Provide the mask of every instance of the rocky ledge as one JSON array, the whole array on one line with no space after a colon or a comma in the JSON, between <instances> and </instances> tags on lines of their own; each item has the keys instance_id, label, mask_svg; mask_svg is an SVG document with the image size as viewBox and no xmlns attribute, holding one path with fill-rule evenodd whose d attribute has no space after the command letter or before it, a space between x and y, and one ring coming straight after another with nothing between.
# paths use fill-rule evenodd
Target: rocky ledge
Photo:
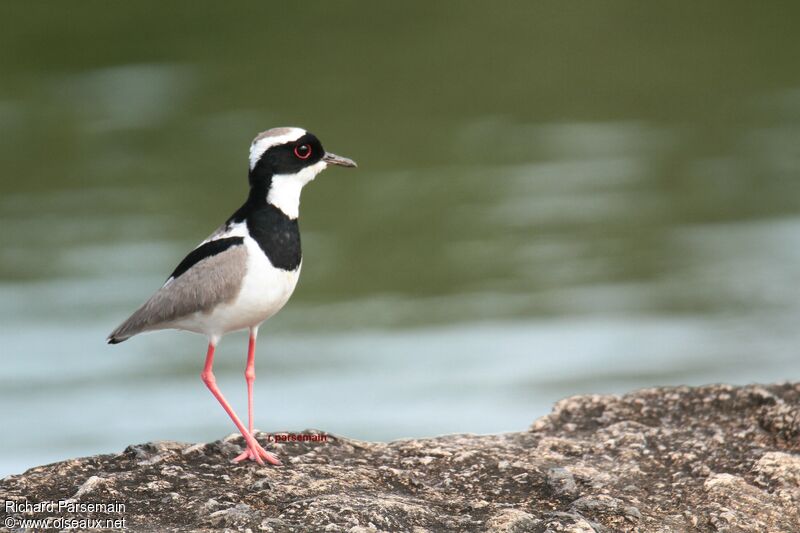
<instances>
[{"instance_id":1,"label":"rocky ledge","mask_svg":"<svg viewBox=\"0 0 800 533\"><path fill-rule=\"evenodd\" d=\"M227 462L241 450L242 438L233 436L208 444L161 442L130 446L121 453L76 459L36 468L0 481L3 519L41 518L124 519L128 531L205 531L216 530L365 532L369 531L626 532L800 532L800 383L766 386L718 386L647 389L622 396L582 396L565 399L527 431L495 435L456 435L381 443L363 442L336 436L305 441L269 442L285 463L279 468ZM37 509L24 504L61 501L77 507ZM98 522L81 526L114 528L114 523ZM259 433L261 442L276 440L274 434Z\"/></svg>"}]
</instances>

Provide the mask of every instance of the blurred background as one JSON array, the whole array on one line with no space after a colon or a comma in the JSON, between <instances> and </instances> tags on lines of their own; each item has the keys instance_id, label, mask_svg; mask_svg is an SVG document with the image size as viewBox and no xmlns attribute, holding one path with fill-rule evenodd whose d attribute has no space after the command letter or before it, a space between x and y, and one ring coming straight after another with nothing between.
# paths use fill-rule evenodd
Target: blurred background
<instances>
[{"instance_id":1,"label":"blurred background","mask_svg":"<svg viewBox=\"0 0 800 533\"><path fill-rule=\"evenodd\" d=\"M257 362L256 427L269 431L315 428L360 439L379 440L449 433L522 430L565 395L620 392L650 385L800 380L800 42L797 31L800 3L762 7L754 3L530 3L406 2L376 6L350 1L246 5L83 2L79 4L0 3L0 327L0 476L70 456L119 451L129 444L157 439L210 442L235 430L199 378L207 341L189 333L160 332L108 347L104 337L162 283L182 257L230 215L246 197L248 144L258 131L293 124L317 133L327 149L358 160L358 171L328 170L304 191L302 210L304 265L299 287L285 310L262 327ZM244 416L246 336L233 333L220 344L215 370L222 390Z\"/></svg>"}]
</instances>

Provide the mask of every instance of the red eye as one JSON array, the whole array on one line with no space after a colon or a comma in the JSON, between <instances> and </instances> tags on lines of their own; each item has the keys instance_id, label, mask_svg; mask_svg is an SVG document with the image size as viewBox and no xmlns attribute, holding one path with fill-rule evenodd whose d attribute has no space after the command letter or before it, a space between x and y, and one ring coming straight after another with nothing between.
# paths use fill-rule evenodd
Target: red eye
<instances>
[{"instance_id":1,"label":"red eye","mask_svg":"<svg viewBox=\"0 0 800 533\"><path fill-rule=\"evenodd\" d=\"M302 144L304 145L299 145L294 148L294 153L296 157L302 160L306 160L310 157L312 152L311 147L307 144Z\"/></svg>"}]
</instances>

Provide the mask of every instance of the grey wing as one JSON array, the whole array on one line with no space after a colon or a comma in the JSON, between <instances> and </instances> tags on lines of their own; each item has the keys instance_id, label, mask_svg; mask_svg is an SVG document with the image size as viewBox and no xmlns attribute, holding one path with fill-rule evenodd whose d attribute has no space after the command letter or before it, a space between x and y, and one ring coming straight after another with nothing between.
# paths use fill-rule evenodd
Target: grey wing
<instances>
[{"instance_id":1,"label":"grey wing","mask_svg":"<svg viewBox=\"0 0 800 533\"><path fill-rule=\"evenodd\" d=\"M150 330L168 328L173 323L183 318L198 312L209 312L219 304L233 301L239 293L246 270L247 258L247 250L240 238L227 238L207 241L190 253L181 263L165 284L125 321L109 335L108 342L114 344L121 342L139 333Z\"/></svg>"}]
</instances>

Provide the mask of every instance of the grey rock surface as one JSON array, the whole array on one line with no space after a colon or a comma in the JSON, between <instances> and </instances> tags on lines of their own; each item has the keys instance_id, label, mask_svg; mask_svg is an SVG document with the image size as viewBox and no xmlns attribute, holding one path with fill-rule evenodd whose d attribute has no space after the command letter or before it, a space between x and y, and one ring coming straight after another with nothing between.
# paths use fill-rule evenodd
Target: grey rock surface
<instances>
[{"instance_id":1,"label":"grey rock surface","mask_svg":"<svg viewBox=\"0 0 800 533\"><path fill-rule=\"evenodd\" d=\"M271 442L266 445L285 462L280 468L228 462L242 447L242 438L234 436L208 444L161 442L130 446L121 453L75 459L35 468L0 481L0 499L17 502L68 501L82 503L123 502L125 513L81 512L73 515L82 518L124 518L127 531L287 531L364 532L486 531L515 533L668 532L800 532L800 384L736 387L723 385L649 389L621 396L579 396L560 401L551 414L535 421L528 431L495 435L456 435L381 443L363 442L330 435L328 442ZM9 514L2 504L0 524L6 519L58 517L69 513L27 511ZM259 440L265 444L271 435L258 433Z\"/></svg>"}]
</instances>

